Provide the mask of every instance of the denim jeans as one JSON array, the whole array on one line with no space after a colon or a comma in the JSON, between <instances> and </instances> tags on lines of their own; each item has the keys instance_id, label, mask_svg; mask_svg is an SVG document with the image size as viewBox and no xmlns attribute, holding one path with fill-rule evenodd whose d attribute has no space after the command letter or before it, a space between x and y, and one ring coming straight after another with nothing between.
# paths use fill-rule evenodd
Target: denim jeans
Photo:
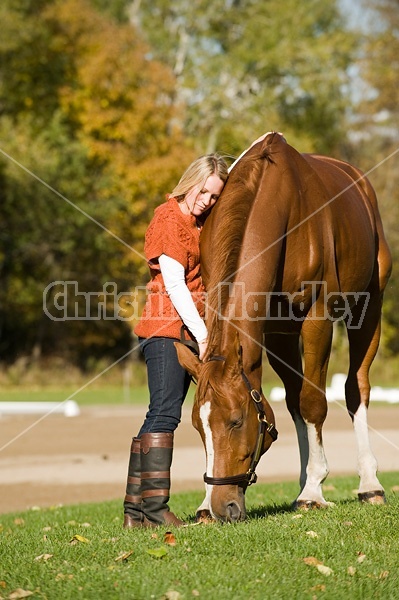
<instances>
[{"instance_id":1,"label":"denim jeans","mask_svg":"<svg viewBox=\"0 0 399 600\"><path fill-rule=\"evenodd\" d=\"M176 349L174 343L176 339L161 337L153 337L149 338L140 338L141 349L144 355L147 367L148 383L150 395L150 402L144 422L139 432L138 437L145 433L169 433L174 432L180 422L183 403L188 391L191 380L190 376L178 361Z\"/></svg>"}]
</instances>

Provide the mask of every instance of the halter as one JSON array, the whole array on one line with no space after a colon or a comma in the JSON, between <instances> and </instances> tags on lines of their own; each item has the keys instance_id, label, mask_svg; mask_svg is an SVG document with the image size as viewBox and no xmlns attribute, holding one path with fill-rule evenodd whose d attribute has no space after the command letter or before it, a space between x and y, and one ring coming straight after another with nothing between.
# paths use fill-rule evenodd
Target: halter
<instances>
[{"instance_id":1,"label":"halter","mask_svg":"<svg viewBox=\"0 0 399 600\"><path fill-rule=\"evenodd\" d=\"M269 433L273 441L277 440L278 434L277 430L273 424L267 421L265 412L263 407L261 393L254 389L251 385L247 376L242 369L241 375L244 382L253 401L258 414L258 420L259 422L256 446L249 469L246 473L232 476L222 477L208 477L205 472L203 478L205 483L212 485L241 485L245 489L257 481L257 476L255 471L261 456L265 434ZM209 359L211 361L224 361L226 357L220 356L214 356Z\"/></svg>"}]
</instances>

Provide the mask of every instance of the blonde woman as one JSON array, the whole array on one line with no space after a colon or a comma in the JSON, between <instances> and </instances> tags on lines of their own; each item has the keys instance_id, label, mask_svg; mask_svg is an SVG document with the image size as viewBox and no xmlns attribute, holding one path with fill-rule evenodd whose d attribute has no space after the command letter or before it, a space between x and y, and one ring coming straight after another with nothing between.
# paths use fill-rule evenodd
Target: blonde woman
<instances>
[{"instance_id":1,"label":"blonde woman","mask_svg":"<svg viewBox=\"0 0 399 600\"><path fill-rule=\"evenodd\" d=\"M142 317L135 329L146 361L150 399L148 411L138 435L132 441L126 493L124 504L124 527L129 528L141 526L152 527L163 524L182 525L182 521L169 510L168 504L170 493L170 469L172 461L174 431L180 422L182 406L190 384L190 377L179 364L174 342L179 340L183 326L186 338L198 343L200 359L204 356L207 344L207 330L203 320L204 308L204 289L201 278L200 269L199 236L205 218L220 196L228 174L228 168L223 158L216 154L209 154L199 158L190 165L166 201L155 210L154 216L146 232L144 252L150 269L151 279L147 286L148 294Z\"/></svg>"}]
</instances>

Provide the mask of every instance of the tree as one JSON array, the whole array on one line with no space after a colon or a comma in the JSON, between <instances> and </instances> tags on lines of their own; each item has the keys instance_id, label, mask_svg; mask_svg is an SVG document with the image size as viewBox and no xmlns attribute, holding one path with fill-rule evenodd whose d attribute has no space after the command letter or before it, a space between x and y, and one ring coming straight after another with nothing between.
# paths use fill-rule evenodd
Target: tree
<instances>
[{"instance_id":1,"label":"tree","mask_svg":"<svg viewBox=\"0 0 399 600\"><path fill-rule=\"evenodd\" d=\"M399 109L399 90L397 83L399 76L399 17L397 0L365 0L365 6L367 18L365 24L367 35L362 36L362 43L356 64L357 73L355 95L357 102L356 120L351 124L353 160L359 163L366 172L370 171L370 178L377 192L385 230L393 257L394 269L385 294L384 311L383 344L385 350L397 354L399 350L397 331L399 324L396 307L399 290L399 278L395 268L399 257L399 232L398 228L399 216L399 171L398 167L399 153L397 149Z\"/></svg>"},{"instance_id":2,"label":"tree","mask_svg":"<svg viewBox=\"0 0 399 600\"><path fill-rule=\"evenodd\" d=\"M76 281L80 292L100 293L106 281L115 282L118 291L126 292L142 282L147 269L142 256L143 233L154 207L162 201L185 160L191 160L190 150L186 150L181 133L173 124L174 111L170 98L174 78L167 66L148 58L148 49L130 25L119 23L97 12L88 2L76 0L2 3L3 35L0 44L0 132L2 137L0 166L1 188L0 218L4 226L0 239L0 269L2 284L0 291L1 353L2 360L13 361L17 355L61 354L85 367L92 356L120 357L130 346L131 324L120 320L52 321L43 311L44 290L50 289L49 303L54 300L53 281ZM99 299L91 296L93 303L89 310L96 310ZM76 299L72 293L69 309L74 310Z\"/></svg>"},{"instance_id":3,"label":"tree","mask_svg":"<svg viewBox=\"0 0 399 600\"><path fill-rule=\"evenodd\" d=\"M210 149L221 148L237 154L248 142L269 129L281 129L294 144L300 140L300 148L331 152L338 147L343 135L347 102L344 87L348 80L348 68L355 45L355 37L346 31L336 2L321 3L314 0L279 2L275 0L216 0L212 3L202 0L198 2L155 0L150 3L135 3L136 9L131 15L151 44L159 58L167 61L177 77L175 103L188 105L187 116L183 123L184 128L196 140L199 147Z\"/></svg>"}]
</instances>

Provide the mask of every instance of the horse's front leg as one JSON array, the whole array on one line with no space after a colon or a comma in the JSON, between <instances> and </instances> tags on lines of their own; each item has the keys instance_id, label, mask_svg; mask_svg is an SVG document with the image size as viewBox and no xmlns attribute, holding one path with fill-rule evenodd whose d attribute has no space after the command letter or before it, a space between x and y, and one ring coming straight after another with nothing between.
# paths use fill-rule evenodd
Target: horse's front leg
<instances>
[{"instance_id":1,"label":"horse's front leg","mask_svg":"<svg viewBox=\"0 0 399 600\"><path fill-rule=\"evenodd\" d=\"M322 484L326 478L329 472L328 464L326 458L322 441L321 429L317 424L305 421L305 431L303 431L303 424L300 425L300 439L298 434L298 438L300 446L301 460L301 491L294 504L294 508L312 508L327 507L333 504L325 501L322 490ZM308 453L308 458L305 472L306 450ZM303 478L305 481L302 485Z\"/></svg>"},{"instance_id":2,"label":"horse's front leg","mask_svg":"<svg viewBox=\"0 0 399 600\"><path fill-rule=\"evenodd\" d=\"M327 413L327 404L325 392L327 370L330 353L332 336L332 323L327 320L318 320L306 319L303 325L302 335L304 354L304 377L300 397L300 410L301 418L294 419L297 431L301 457L301 481L302 489L295 503L296 507L301 508L326 507L330 505L324 498L322 490L322 484L329 472L328 465L323 446L322 429ZM306 477L304 474L306 459Z\"/></svg>"}]
</instances>

